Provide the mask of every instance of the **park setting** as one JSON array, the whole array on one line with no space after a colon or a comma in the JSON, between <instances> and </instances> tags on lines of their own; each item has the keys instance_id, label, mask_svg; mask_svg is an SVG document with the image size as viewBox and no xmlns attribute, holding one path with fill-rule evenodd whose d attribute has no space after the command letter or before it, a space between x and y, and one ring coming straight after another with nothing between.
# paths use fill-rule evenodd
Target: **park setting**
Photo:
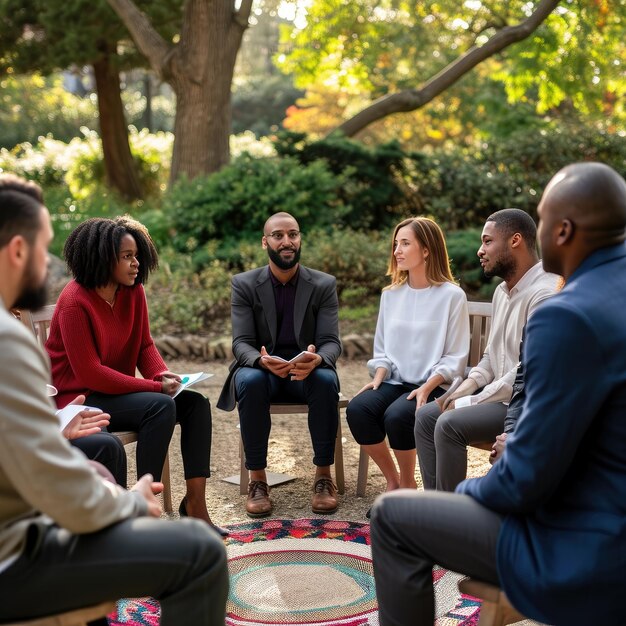
<instances>
[{"instance_id":1,"label":"park setting","mask_svg":"<svg viewBox=\"0 0 626 626\"><path fill-rule=\"evenodd\" d=\"M47 446L30 429L0 443L0 528L17 528L40 512L79 537L106 537L94 550L115 553L116 565L96 567L117 590L94 595L84 561L47 575L65 585L81 584L68 602L53 584L33 611L16 591L29 583L15 550L37 550L48 541L0 536L0 624L40 626L253 626L390 626L434 623L440 626L621 624L619 593L624 581L624 482L624 379L623 267L626 154L626 4L621 0L423 0L1 0L0 10L0 211L19 214L2 193L12 185L49 218L50 238L26 240L27 266L11 242L21 232L0 222L0 304L21 321L15 344L3 342L5 411L15 425L26 410L51 438L48 400L21 386L46 380L54 409L71 411L58 442L31 467L7 460ZM456 491L467 507L446 514L460 526L487 528L484 541L468 530L453 558L430 557L456 546L443 522L414 517L408 511L436 509L436 494ZM35 246L47 246L45 308L25 286L37 280ZM131 525L142 516L155 518L151 564L146 529ZM198 371L211 375L184 391L177 389ZM430 533L444 537L427 548L412 541ZM78 467L84 453L105 481ZM147 473L161 488L133 484ZM41 491L27 482L49 472ZM427 566L407 573L411 557ZM1 318L0 342L11 334ZM68 456L46 469L54 453Z\"/></svg>"}]
</instances>

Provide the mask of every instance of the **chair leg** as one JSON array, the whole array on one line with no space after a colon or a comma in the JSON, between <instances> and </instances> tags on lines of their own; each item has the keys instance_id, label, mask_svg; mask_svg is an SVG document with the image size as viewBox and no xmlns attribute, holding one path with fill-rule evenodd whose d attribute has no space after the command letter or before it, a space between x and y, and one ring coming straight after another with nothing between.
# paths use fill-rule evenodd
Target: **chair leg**
<instances>
[{"instance_id":1,"label":"chair leg","mask_svg":"<svg viewBox=\"0 0 626 626\"><path fill-rule=\"evenodd\" d=\"M163 492L163 496L164 510L168 513L172 513L173 509L172 501L171 478L170 474L169 449L164 462L162 473L162 480L164 487Z\"/></svg>"},{"instance_id":2,"label":"chair leg","mask_svg":"<svg viewBox=\"0 0 626 626\"><path fill-rule=\"evenodd\" d=\"M343 459L342 430L341 425L341 414L339 416L335 448L335 476L338 492L342 496L345 492L344 466Z\"/></svg>"},{"instance_id":3,"label":"chair leg","mask_svg":"<svg viewBox=\"0 0 626 626\"><path fill-rule=\"evenodd\" d=\"M248 471L245 465L245 455L243 445L243 441L240 435L239 442L240 466L240 495L247 495L248 483Z\"/></svg>"},{"instance_id":4,"label":"chair leg","mask_svg":"<svg viewBox=\"0 0 626 626\"><path fill-rule=\"evenodd\" d=\"M369 459L369 455L364 451L363 447L360 447L357 482L356 495L360 497L365 496L368 474Z\"/></svg>"}]
</instances>

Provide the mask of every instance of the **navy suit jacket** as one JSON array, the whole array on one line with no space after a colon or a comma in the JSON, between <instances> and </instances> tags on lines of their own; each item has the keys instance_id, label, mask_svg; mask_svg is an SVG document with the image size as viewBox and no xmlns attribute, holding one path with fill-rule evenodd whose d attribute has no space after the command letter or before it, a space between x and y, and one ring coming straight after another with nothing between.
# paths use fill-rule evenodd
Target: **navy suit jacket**
<instances>
[{"instance_id":1,"label":"navy suit jacket","mask_svg":"<svg viewBox=\"0 0 626 626\"><path fill-rule=\"evenodd\" d=\"M583 625L624 623L624 595L626 591L626 244L596 250L580 265L561 292L543 302L528 322L523 356L526 380L524 409L513 435L509 437L503 458L483 478L466 480L456 490L470 495L486 507L505 515L497 546L497 564L501 585L514 606L526 616L551 624Z\"/></svg>"},{"instance_id":2,"label":"navy suit jacket","mask_svg":"<svg viewBox=\"0 0 626 626\"><path fill-rule=\"evenodd\" d=\"M277 339L277 319L273 285L269 275L268 265L233 276L232 281L231 312L233 340L232 347L235 358L217 404L218 408L229 411L235 408L234 375L239 367L254 367L260 357L260 348L265 346L269 354L273 353ZM317 353L322 357L324 367L334 368L342 349L338 329L338 301L336 289L336 279L331 275L300 265L294 305L294 332L300 350L306 350L310 344L315 345Z\"/></svg>"}]
</instances>

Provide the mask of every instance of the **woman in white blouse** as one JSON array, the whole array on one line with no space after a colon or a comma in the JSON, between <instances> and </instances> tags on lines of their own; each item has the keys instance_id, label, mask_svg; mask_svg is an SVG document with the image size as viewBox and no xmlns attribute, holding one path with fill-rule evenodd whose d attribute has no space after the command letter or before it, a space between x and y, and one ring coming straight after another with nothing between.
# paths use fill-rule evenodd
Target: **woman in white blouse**
<instances>
[{"instance_id":1,"label":"woman in white blouse","mask_svg":"<svg viewBox=\"0 0 626 626\"><path fill-rule=\"evenodd\" d=\"M430 218L418 217L407 219L398 224L394 230L388 273L392 282L382 293L374 343L374 355L367 365L373 380L365 385L349 403L347 409L347 420L354 437L379 467L386 479L388 491L400 488L416 488L415 474L416 456L414 433L415 412L418 408L442 394L453 379L464 374L469 348L469 317L465 293L455 283L451 273L444 237L440 227ZM386 435L397 461L399 472L385 442Z\"/></svg>"}]
</instances>

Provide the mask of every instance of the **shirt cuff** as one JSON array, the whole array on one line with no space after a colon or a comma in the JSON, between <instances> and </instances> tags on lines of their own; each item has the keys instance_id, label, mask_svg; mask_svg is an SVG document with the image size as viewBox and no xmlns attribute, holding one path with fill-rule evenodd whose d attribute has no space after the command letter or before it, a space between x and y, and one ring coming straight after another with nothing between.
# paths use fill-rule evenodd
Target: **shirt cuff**
<instances>
[{"instance_id":1,"label":"shirt cuff","mask_svg":"<svg viewBox=\"0 0 626 626\"><path fill-rule=\"evenodd\" d=\"M468 407L473 405L471 404L473 404L472 400L473 396L466 396L459 398L454 401L454 407L455 409Z\"/></svg>"}]
</instances>

